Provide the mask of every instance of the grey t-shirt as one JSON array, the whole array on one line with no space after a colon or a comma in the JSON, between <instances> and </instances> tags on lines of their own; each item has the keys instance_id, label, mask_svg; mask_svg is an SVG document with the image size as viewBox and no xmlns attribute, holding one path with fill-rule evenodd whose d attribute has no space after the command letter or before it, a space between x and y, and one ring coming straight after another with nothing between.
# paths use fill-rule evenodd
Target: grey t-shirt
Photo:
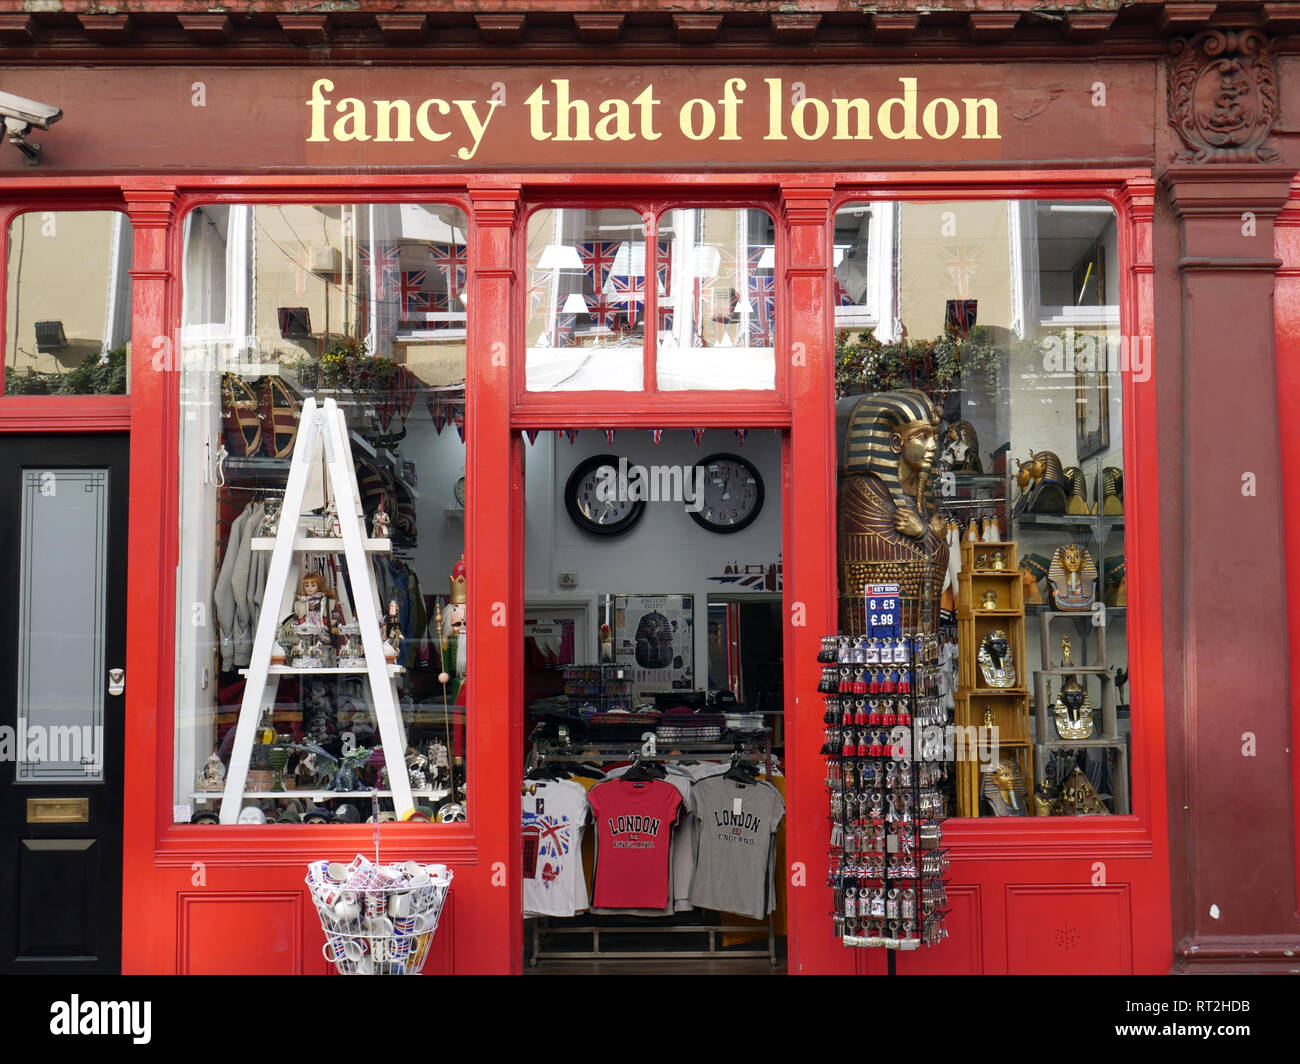
<instances>
[{"instance_id":1,"label":"grey t-shirt","mask_svg":"<svg viewBox=\"0 0 1300 1064\"><path fill-rule=\"evenodd\" d=\"M698 907L762 919L775 907L775 834L786 810L779 792L769 783L758 781L746 784L720 776L702 779L691 788L687 808L697 821L695 870L690 895L691 903Z\"/></svg>"}]
</instances>

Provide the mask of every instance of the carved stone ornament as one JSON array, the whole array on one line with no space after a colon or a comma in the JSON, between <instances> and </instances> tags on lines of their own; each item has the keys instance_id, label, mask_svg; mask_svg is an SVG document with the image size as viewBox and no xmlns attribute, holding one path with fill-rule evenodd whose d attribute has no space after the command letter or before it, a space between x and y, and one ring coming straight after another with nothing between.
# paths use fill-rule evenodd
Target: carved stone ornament
<instances>
[{"instance_id":1,"label":"carved stone ornament","mask_svg":"<svg viewBox=\"0 0 1300 1064\"><path fill-rule=\"evenodd\" d=\"M1236 30L1207 30L1189 39L1175 39L1169 69L1168 102L1169 120L1187 146L1175 156L1179 162L1210 163L1267 162L1278 158L1278 152L1262 145L1278 118L1278 98L1272 44L1262 32L1254 29Z\"/></svg>"}]
</instances>

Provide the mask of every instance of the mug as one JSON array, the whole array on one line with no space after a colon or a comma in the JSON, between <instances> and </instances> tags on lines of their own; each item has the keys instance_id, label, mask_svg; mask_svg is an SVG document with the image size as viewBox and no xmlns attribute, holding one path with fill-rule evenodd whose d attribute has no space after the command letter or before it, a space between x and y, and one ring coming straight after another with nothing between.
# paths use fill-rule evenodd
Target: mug
<instances>
[{"instance_id":1,"label":"mug","mask_svg":"<svg viewBox=\"0 0 1300 1064\"><path fill-rule=\"evenodd\" d=\"M359 941L333 936L324 945L322 949L324 958L331 963L337 963L340 958L354 962L359 962L365 957L366 951Z\"/></svg>"}]
</instances>

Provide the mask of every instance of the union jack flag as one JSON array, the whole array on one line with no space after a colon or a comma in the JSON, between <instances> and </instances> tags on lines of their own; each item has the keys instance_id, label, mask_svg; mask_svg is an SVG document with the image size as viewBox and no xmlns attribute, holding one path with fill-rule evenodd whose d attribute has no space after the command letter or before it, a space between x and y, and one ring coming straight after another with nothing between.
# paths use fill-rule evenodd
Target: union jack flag
<instances>
[{"instance_id":1,"label":"union jack flag","mask_svg":"<svg viewBox=\"0 0 1300 1064\"><path fill-rule=\"evenodd\" d=\"M466 284L468 263L467 246L459 244L429 244L435 266L442 270L447 280L448 293L452 296L458 296Z\"/></svg>"},{"instance_id":2,"label":"union jack flag","mask_svg":"<svg viewBox=\"0 0 1300 1064\"><path fill-rule=\"evenodd\" d=\"M379 299L386 299L398 283L400 271L400 244L376 244L373 256L369 248L361 247L357 248L360 267L369 285L372 271L372 257L374 269L374 298Z\"/></svg>"},{"instance_id":3,"label":"union jack flag","mask_svg":"<svg viewBox=\"0 0 1300 1064\"><path fill-rule=\"evenodd\" d=\"M656 307L656 313L659 331L663 332L670 331L673 326L673 308L669 306L664 306L661 304Z\"/></svg>"},{"instance_id":4,"label":"union jack flag","mask_svg":"<svg viewBox=\"0 0 1300 1064\"><path fill-rule=\"evenodd\" d=\"M586 274L592 286L592 291L598 294L603 292L622 241L592 241L578 244L577 248Z\"/></svg>"},{"instance_id":5,"label":"union jack flag","mask_svg":"<svg viewBox=\"0 0 1300 1064\"><path fill-rule=\"evenodd\" d=\"M530 275L531 279L528 293L529 320L536 318L540 314L544 315L550 299L552 275L550 271L533 270Z\"/></svg>"},{"instance_id":6,"label":"union jack flag","mask_svg":"<svg viewBox=\"0 0 1300 1064\"><path fill-rule=\"evenodd\" d=\"M626 304L627 320L632 325L640 315L640 309L637 305L645 302L644 278L633 276L613 276L610 280L613 290L610 298L614 301Z\"/></svg>"},{"instance_id":7,"label":"union jack flag","mask_svg":"<svg viewBox=\"0 0 1300 1064\"><path fill-rule=\"evenodd\" d=\"M657 242L658 254L656 269L660 294L671 291L671 241L667 239L662 239Z\"/></svg>"},{"instance_id":8,"label":"union jack flag","mask_svg":"<svg viewBox=\"0 0 1300 1064\"><path fill-rule=\"evenodd\" d=\"M594 324L605 328L612 329L616 328L618 315L621 308L602 294L598 294L594 301L588 303L589 311Z\"/></svg>"},{"instance_id":9,"label":"union jack flag","mask_svg":"<svg viewBox=\"0 0 1300 1064\"><path fill-rule=\"evenodd\" d=\"M774 347L774 323L770 317L756 315L750 319L748 331L747 346L762 348Z\"/></svg>"},{"instance_id":10,"label":"union jack flag","mask_svg":"<svg viewBox=\"0 0 1300 1064\"><path fill-rule=\"evenodd\" d=\"M411 314L430 310L433 302L432 294L422 290L428 274L428 270L402 271L400 281L400 301L403 314Z\"/></svg>"},{"instance_id":11,"label":"union jack flag","mask_svg":"<svg viewBox=\"0 0 1300 1064\"><path fill-rule=\"evenodd\" d=\"M753 308L753 317L763 319L770 324L775 319L775 278L770 275L751 275L749 279L749 300Z\"/></svg>"},{"instance_id":12,"label":"union jack flag","mask_svg":"<svg viewBox=\"0 0 1300 1064\"><path fill-rule=\"evenodd\" d=\"M853 300L841 285L838 279L834 279L833 284L834 286L833 291L834 305L840 307L850 307L855 305Z\"/></svg>"}]
</instances>

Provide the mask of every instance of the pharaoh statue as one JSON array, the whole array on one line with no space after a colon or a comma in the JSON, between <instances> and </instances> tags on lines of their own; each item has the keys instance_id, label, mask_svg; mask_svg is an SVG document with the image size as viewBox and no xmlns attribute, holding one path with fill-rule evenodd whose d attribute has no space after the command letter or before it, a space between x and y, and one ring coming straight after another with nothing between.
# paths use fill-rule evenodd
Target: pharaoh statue
<instances>
[{"instance_id":1,"label":"pharaoh statue","mask_svg":"<svg viewBox=\"0 0 1300 1064\"><path fill-rule=\"evenodd\" d=\"M940 597L947 561L946 524L935 511L930 482L938 449L940 416L930 399L919 390L898 390L842 401L838 495L838 560L841 633L864 634L866 625L864 590L867 584L898 583L901 590L902 625L908 630L936 630Z\"/></svg>"}]
</instances>

